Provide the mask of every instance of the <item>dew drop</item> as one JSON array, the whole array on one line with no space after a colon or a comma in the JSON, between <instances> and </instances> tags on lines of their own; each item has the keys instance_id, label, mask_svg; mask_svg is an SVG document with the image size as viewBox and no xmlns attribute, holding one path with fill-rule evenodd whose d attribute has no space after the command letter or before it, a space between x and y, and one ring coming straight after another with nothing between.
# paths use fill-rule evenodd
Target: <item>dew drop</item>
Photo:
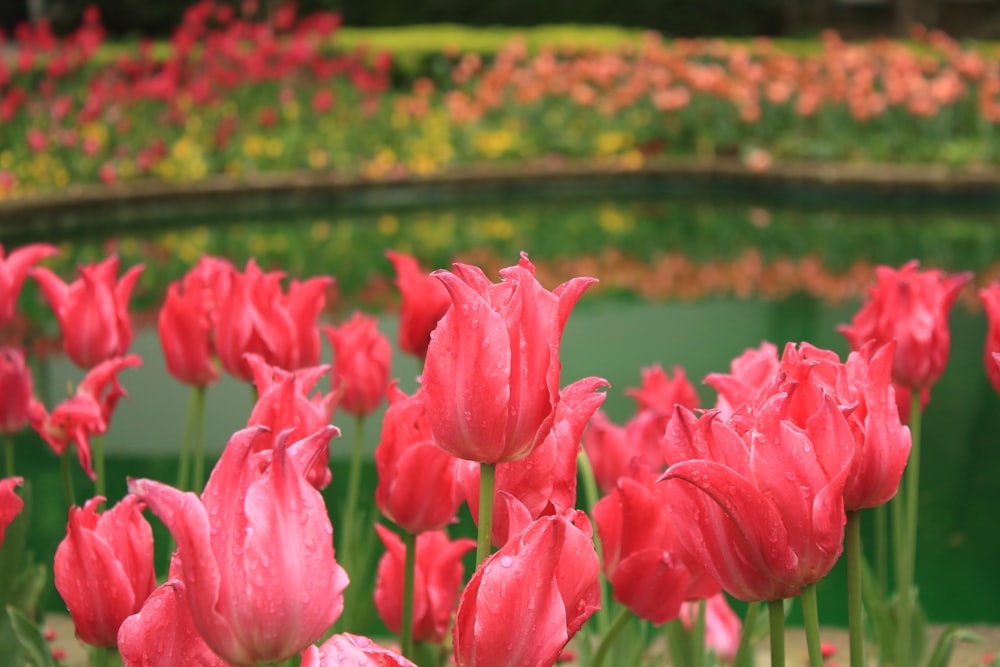
<instances>
[{"instance_id":1,"label":"dew drop","mask_svg":"<svg viewBox=\"0 0 1000 667\"><path fill-rule=\"evenodd\" d=\"M505 555L500 558L499 562L502 567L509 568L513 564L514 560L511 556Z\"/></svg>"}]
</instances>

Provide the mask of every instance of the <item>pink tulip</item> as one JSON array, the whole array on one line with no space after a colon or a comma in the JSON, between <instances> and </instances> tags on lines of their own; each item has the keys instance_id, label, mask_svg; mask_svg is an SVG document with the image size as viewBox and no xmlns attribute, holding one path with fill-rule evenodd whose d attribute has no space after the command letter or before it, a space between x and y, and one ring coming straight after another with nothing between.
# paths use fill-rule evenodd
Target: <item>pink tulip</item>
<instances>
[{"instance_id":1,"label":"pink tulip","mask_svg":"<svg viewBox=\"0 0 1000 667\"><path fill-rule=\"evenodd\" d=\"M212 652L194 625L188 605L186 589L180 578L171 577L150 595L140 610L123 621L118 631L118 647L125 667L230 667L230 664Z\"/></svg>"},{"instance_id":2,"label":"pink tulip","mask_svg":"<svg viewBox=\"0 0 1000 667\"><path fill-rule=\"evenodd\" d=\"M454 655L458 667L549 667L554 664L568 642L600 605L599 562L592 541L590 522L582 511L574 511L566 515L550 515L531 522L479 567L462 593L453 630Z\"/></svg>"},{"instance_id":3,"label":"pink tulip","mask_svg":"<svg viewBox=\"0 0 1000 667\"><path fill-rule=\"evenodd\" d=\"M389 406L384 416L380 441L375 451L375 461L378 483L375 492L375 502L381 512L405 531L416 534L441 528L455 521L462 498L456 475L458 460L434 445L427 416L422 388L412 396L406 396L393 381L388 390Z\"/></svg>"},{"instance_id":4,"label":"pink tulip","mask_svg":"<svg viewBox=\"0 0 1000 667\"><path fill-rule=\"evenodd\" d=\"M0 346L0 387L4 388L0 396L0 433L10 435L18 432L28 423L29 409L33 396L33 385L31 372L26 363L23 351L17 348Z\"/></svg>"},{"instance_id":5,"label":"pink tulip","mask_svg":"<svg viewBox=\"0 0 1000 667\"><path fill-rule=\"evenodd\" d=\"M417 667L414 663L394 651L380 646L367 637L345 633L332 636L319 647L310 646L303 652L300 667L331 667L335 665L354 665L376 667Z\"/></svg>"},{"instance_id":6,"label":"pink tulip","mask_svg":"<svg viewBox=\"0 0 1000 667\"><path fill-rule=\"evenodd\" d=\"M268 365L259 355L247 354L246 361L252 371L258 396L246 426L265 426L269 430L255 439L254 451L269 451L273 449L275 437L287 430L291 430L285 437L292 442L304 439L329 425L336 407L337 396L333 392L308 396L317 383L329 370L329 365L302 369L292 372ZM311 453L306 470L308 482L318 489L325 488L331 481L328 447L325 443L318 452Z\"/></svg>"},{"instance_id":7,"label":"pink tulip","mask_svg":"<svg viewBox=\"0 0 1000 667\"><path fill-rule=\"evenodd\" d=\"M63 349L73 362L81 368L89 369L106 360L127 354L133 335L127 306L132 290L144 267L140 265L133 266L118 280L119 259L113 255L99 263L79 267L80 278L72 283L65 283L53 272L41 266L30 272L47 298L58 320L63 338Z\"/></svg>"},{"instance_id":8,"label":"pink tulip","mask_svg":"<svg viewBox=\"0 0 1000 667\"><path fill-rule=\"evenodd\" d=\"M681 405L693 410L699 406L699 399L694 387L687 378L683 368L678 366L673 368L673 379L663 371L659 364L641 370L641 386L637 388L627 388L624 393L636 400L637 411L652 411L664 417L664 423L672 415L675 405Z\"/></svg>"},{"instance_id":9,"label":"pink tulip","mask_svg":"<svg viewBox=\"0 0 1000 667\"><path fill-rule=\"evenodd\" d=\"M950 343L948 314L960 290L972 278L968 272L949 276L938 270L919 271L917 261L910 261L897 270L886 266L877 267L877 284L870 288L870 299L856 314L850 326L839 326L840 332L847 338L852 350L857 350L871 338L883 344L895 339L897 343L892 373L894 382L913 390L928 388L937 382L947 365Z\"/></svg>"},{"instance_id":10,"label":"pink tulip","mask_svg":"<svg viewBox=\"0 0 1000 667\"><path fill-rule=\"evenodd\" d=\"M583 436L583 446L592 468L600 492L605 495L615 488L618 479L628 474L632 459L641 455L633 445L625 427L612 423L603 411L597 410ZM650 470L661 469L662 457L658 443L651 462L644 462Z\"/></svg>"},{"instance_id":11,"label":"pink tulip","mask_svg":"<svg viewBox=\"0 0 1000 667\"><path fill-rule=\"evenodd\" d=\"M181 579L185 585L194 626L217 655L240 667L289 659L320 638L341 613L348 576L334 559L332 528L322 496L306 479L304 462L310 457L293 455L291 450L300 449L317 454L337 431L330 426L286 447L287 433L275 438L273 451L254 454L255 440L267 431L261 427L251 427L233 434L200 497L148 479L130 479L129 490L144 499L152 511L164 521L176 541L181 562Z\"/></svg>"},{"instance_id":12,"label":"pink tulip","mask_svg":"<svg viewBox=\"0 0 1000 667\"><path fill-rule=\"evenodd\" d=\"M452 303L447 290L440 281L420 269L416 259L410 256L389 250L386 255L395 267L397 278L396 283L402 296L399 320L399 346L402 351L422 359L426 356L432 332Z\"/></svg>"},{"instance_id":13,"label":"pink tulip","mask_svg":"<svg viewBox=\"0 0 1000 667\"><path fill-rule=\"evenodd\" d=\"M320 357L320 349L317 319L325 303L324 291L334 280L329 277L315 277L303 282L292 281L286 295L281 289L282 272L263 273L254 261L250 259L243 274L232 269L226 279L218 278L216 296L218 307L215 343L223 368L234 376L248 382L252 380L252 374L243 357L246 352L261 355L268 364L290 370L317 365Z\"/></svg>"},{"instance_id":14,"label":"pink tulip","mask_svg":"<svg viewBox=\"0 0 1000 667\"><path fill-rule=\"evenodd\" d=\"M979 290L978 295L984 306L988 326L984 354L986 374L995 390L1000 393L1000 368L994 361L994 357L1000 350L1000 282L995 282L988 287Z\"/></svg>"},{"instance_id":15,"label":"pink tulip","mask_svg":"<svg viewBox=\"0 0 1000 667\"><path fill-rule=\"evenodd\" d=\"M667 507L667 484L657 484L652 474L638 467L634 476L620 478L615 489L597 502L592 512L601 542L604 571L612 587L614 599L627 607L638 616L659 625L678 617L684 600L698 600L719 592L719 585L705 573L704 566L685 549L677 535Z\"/></svg>"},{"instance_id":16,"label":"pink tulip","mask_svg":"<svg viewBox=\"0 0 1000 667\"><path fill-rule=\"evenodd\" d=\"M414 589L412 638L416 641L441 643L447 633L464 579L463 555L476 546L475 540L469 539L450 540L442 529L420 533L416 539L416 566L414 578ZM388 629L399 635L402 629L403 588L406 550L402 540L393 532L377 523L375 527L386 549L378 565L374 599L380 617Z\"/></svg>"},{"instance_id":17,"label":"pink tulip","mask_svg":"<svg viewBox=\"0 0 1000 667\"><path fill-rule=\"evenodd\" d=\"M193 386L204 387L216 382L219 376L219 370L215 360L215 350L213 339L217 318L217 307L215 291L218 280L228 280L228 272L233 269L227 260L204 256L180 281L169 284L166 299L160 310L158 318L158 331L168 370L179 381Z\"/></svg>"},{"instance_id":18,"label":"pink tulip","mask_svg":"<svg viewBox=\"0 0 1000 667\"><path fill-rule=\"evenodd\" d=\"M456 457L488 463L508 462L524 458L544 439L552 425L559 392L559 349L563 328L575 303L594 278L575 278L549 292L538 283L526 254L522 254L519 265L500 270L505 281L492 284L479 268L455 263L455 273L440 270L433 273L444 283L454 303L437 326L429 346L423 376L429 419L436 444Z\"/></svg>"},{"instance_id":19,"label":"pink tulip","mask_svg":"<svg viewBox=\"0 0 1000 667\"><path fill-rule=\"evenodd\" d=\"M70 509L66 536L57 548L53 568L55 586L65 602L81 641L96 647L113 647L117 645L119 627L127 617L139 611L146 599L156 587L153 557L153 539L151 527L142 515L143 506L137 497L128 494L114 507L99 515L96 508L106 500L99 496L88 500L83 507Z\"/></svg>"},{"instance_id":20,"label":"pink tulip","mask_svg":"<svg viewBox=\"0 0 1000 667\"><path fill-rule=\"evenodd\" d=\"M391 345L386 337L378 331L376 319L355 312L351 320L338 327L323 326L322 331L328 339L333 350L333 369L331 380L334 390L340 393L340 406L342 410L357 417L362 417L371 413L381 404L389 379L391 356Z\"/></svg>"},{"instance_id":21,"label":"pink tulip","mask_svg":"<svg viewBox=\"0 0 1000 667\"><path fill-rule=\"evenodd\" d=\"M577 462L582 434L590 418L606 398L606 394L597 390L608 386L607 380L595 377L588 377L571 384L561 391L554 424L547 437L525 459L498 464L495 473L491 542L496 546L504 544L511 531L511 523L508 513L508 504L502 501L504 495L515 497L533 519L549 514L561 514L576 506ZM480 506L479 490L480 476L479 465L470 461L460 461L458 468L458 479L464 491L466 501L477 526Z\"/></svg>"},{"instance_id":22,"label":"pink tulip","mask_svg":"<svg viewBox=\"0 0 1000 667\"><path fill-rule=\"evenodd\" d=\"M19 477L9 477L0 479L0 546L2 546L6 529L21 511L24 506L24 502L15 492L15 488L23 483L23 478Z\"/></svg>"},{"instance_id":23,"label":"pink tulip","mask_svg":"<svg viewBox=\"0 0 1000 667\"><path fill-rule=\"evenodd\" d=\"M779 370L779 360L777 348L774 344L765 341L757 349L747 349L730 363L730 373L711 373L705 377L704 382L718 392L716 407L722 419L727 419L744 404L754 402L759 392L769 385Z\"/></svg>"},{"instance_id":24,"label":"pink tulip","mask_svg":"<svg viewBox=\"0 0 1000 667\"><path fill-rule=\"evenodd\" d=\"M854 440L847 420L829 395L825 395L802 427L788 419L798 385L760 397L754 407L731 425L713 411L699 418L685 408L678 408L670 422L663 442L667 459L676 462L666 471L668 505L684 547L705 564L710 575L731 595L745 601L773 600L800 595L801 589L822 579L838 559L842 549L845 518L843 492L854 451Z\"/></svg>"},{"instance_id":25,"label":"pink tulip","mask_svg":"<svg viewBox=\"0 0 1000 667\"><path fill-rule=\"evenodd\" d=\"M25 246L13 250L5 259L3 245L0 243L0 329L5 326L14 318L15 306L26 276L33 265L46 258L58 254L58 250L55 246L39 243Z\"/></svg>"},{"instance_id":26,"label":"pink tulip","mask_svg":"<svg viewBox=\"0 0 1000 667\"><path fill-rule=\"evenodd\" d=\"M57 455L61 455L72 444L76 445L77 455L81 466L91 479L97 479L91 465L90 438L95 435L102 435L107 431L112 414L119 399L128 395L118 381L117 374L123 369L141 365L141 359L136 355L107 359L90 370L78 386L74 395L56 406L50 414L40 401L33 399L29 407L29 420L33 429L49 444Z\"/></svg>"},{"instance_id":27,"label":"pink tulip","mask_svg":"<svg viewBox=\"0 0 1000 667\"><path fill-rule=\"evenodd\" d=\"M705 617L705 646L715 654L723 664L732 664L738 651L742 633L742 622L729 605L724 594L720 593L708 598L703 602L706 606ZM699 603L687 602L682 605L680 618L684 627L689 631L694 627L699 613L698 608Z\"/></svg>"}]
</instances>

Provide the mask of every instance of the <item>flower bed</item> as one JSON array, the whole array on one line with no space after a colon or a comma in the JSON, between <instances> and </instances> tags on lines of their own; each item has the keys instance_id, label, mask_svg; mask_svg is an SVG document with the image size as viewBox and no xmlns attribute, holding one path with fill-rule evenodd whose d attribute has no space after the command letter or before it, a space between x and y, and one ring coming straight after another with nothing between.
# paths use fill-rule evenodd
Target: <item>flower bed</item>
<instances>
[{"instance_id":1,"label":"flower bed","mask_svg":"<svg viewBox=\"0 0 1000 667\"><path fill-rule=\"evenodd\" d=\"M801 159L958 165L967 169L994 169L998 160L994 130L999 116L1000 71L987 49L963 46L938 33L920 35L917 46L887 40L851 45L828 33L816 51L792 52L764 40L745 43L706 40L665 42L651 33L639 42L603 48L529 48L516 38L491 56L447 51L432 60L428 74L401 88L393 86L391 53L337 49L338 18L330 13L298 18L287 4L269 18L243 17L206 0L192 7L164 53L147 44L115 49L113 58L95 57L103 39L98 17L90 12L79 31L59 41L41 26L23 28L0 66L0 112L6 141L0 147L0 198L15 198L83 183L152 179L191 182L219 173L240 177L276 171L313 170L378 179L439 173L493 161L600 159L617 168L635 169L656 156L739 157L750 170L765 170L776 161Z\"/></svg>"}]
</instances>

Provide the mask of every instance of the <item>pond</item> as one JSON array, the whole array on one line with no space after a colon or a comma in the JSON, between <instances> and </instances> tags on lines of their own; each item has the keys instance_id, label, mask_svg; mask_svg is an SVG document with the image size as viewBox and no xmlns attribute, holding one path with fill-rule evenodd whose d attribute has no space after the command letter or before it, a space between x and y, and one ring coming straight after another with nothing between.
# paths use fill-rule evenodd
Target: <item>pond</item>
<instances>
[{"instance_id":1,"label":"pond","mask_svg":"<svg viewBox=\"0 0 1000 667\"><path fill-rule=\"evenodd\" d=\"M728 370L730 359L763 342L807 341L846 356L847 344L834 328L849 321L860 304L876 263L897 265L916 257L924 267L974 271L979 286L1000 277L1000 227L987 212L944 206L902 209L869 203L835 206L828 201L787 204L748 192L659 196L647 189L619 195L584 191L567 201L509 199L452 207L369 203L366 208L245 213L157 221L132 232L85 224L76 233L59 240L63 253L57 264L67 276L74 264L117 252L126 266L142 261L147 266L133 301L138 333L132 349L144 358L143 368L121 374L131 398L118 406L107 441L110 495L123 494L125 474L173 481L177 473L171 455L180 443L188 391L167 375L152 323L158 295L203 253L226 255L239 264L254 256L263 266L281 268L297 278L326 273L338 279L325 320L341 320L355 307L378 312L382 330L395 342L393 273L383 251L390 248L414 254L428 266L445 267L455 258L482 266L490 275L515 260L518 250L527 250L547 288L575 275L593 275L602 280L573 311L563 339L563 384L588 375L602 376L612 383L604 408L614 422L623 423L635 407L623 389L639 385L641 368L659 363L667 370L679 365L698 387L703 406L714 404L714 392L697 383L707 373ZM1000 622L1000 609L985 591L1000 591L1000 536L993 513L998 506L1000 400L985 378L981 358L987 324L970 286L952 312L952 353L946 373L935 388L925 417L917 575L923 603L932 622ZM216 455L230 433L244 424L251 406L250 390L227 377L208 391L208 442ZM48 450L33 457L25 451L39 446L33 435L21 434L18 469L35 484L37 498L58 485L58 462ZM847 625L844 563L818 586L823 623ZM80 373L55 353L42 362L36 382L50 406ZM62 503L35 503L37 553L50 555L64 531ZM43 350L55 326L28 284L21 302L30 317L25 326ZM333 447L334 482L327 494L335 505L355 424L335 416L345 441ZM417 363L395 350L393 372L407 392L414 389ZM22 228L0 237L6 248L41 235ZM369 453L378 441L378 414L364 432ZM45 599L56 609L60 603L53 590ZM79 488L90 488L80 475Z\"/></svg>"}]
</instances>

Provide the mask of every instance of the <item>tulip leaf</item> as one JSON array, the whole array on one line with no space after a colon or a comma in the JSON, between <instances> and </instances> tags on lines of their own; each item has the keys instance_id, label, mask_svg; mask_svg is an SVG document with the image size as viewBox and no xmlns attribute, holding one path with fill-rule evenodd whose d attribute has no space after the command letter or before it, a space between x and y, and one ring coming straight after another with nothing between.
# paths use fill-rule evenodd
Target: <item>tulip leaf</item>
<instances>
[{"instance_id":1,"label":"tulip leaf","mask_svg":"<svg viewBox=\"0 0 1000 667\"><path fill-rule=\"evenodd\" d=\"M12 598L17 581L21 575L22 568L26 559L28 527L30 523L32 506L30 482L25 481L19 493L24 503L22 510L6 528L3 540L3 547L0 551L0 605L14 604L25 611L31 613L31 609L20 607Z\"/></svg>"},{"instance_id":2,"label":"tulip leaf","mask_svg":"<svg viewBox=\"0 0 1000 667\"><path fill-rule=\"evenodd\" d=\"M29 664L35 667L57 667L48 645L39 627L34 624L22 613L14 607L7 605L7 614L14 632Z\"/></svg>"},{"instance_id":3,"label":"tulip leaf","mask_svg":"<svg viewBox=\"0 0 1000 667\"><path fill-rule=\"evenodd\" d=\"M866 612L874 642L879 648L879 664L884 664L893 662L895 642L895 624L889 610L889 603L882 594L871 567L866 558L862 561L862 579L863 583L862 592Z\"/></svg>"},{"instance_id":4,"label":"tulip leaf","mask_svg":"<svg viewBox=\"0 0 1000 667\"><path fill-rule=\"evenodd\" d=\"M46 582L47 569L45 565L40 563L27 566L16 576L6 602L26 615L33 616L38 612L38 602Z\"/></svg>"},{"instance_id":5,"label":"tulip leaf","mask_svg":"<svg viewBox=\"0 0 1000 667\"><path fill-rule=\"evenodd\" d=\"M983 638L974 632L963 630L954 625L949 625L940 636L928 661L925 667L946 667L949 662L956 642L983 643Z\"/></svg>"}]
</instances>

